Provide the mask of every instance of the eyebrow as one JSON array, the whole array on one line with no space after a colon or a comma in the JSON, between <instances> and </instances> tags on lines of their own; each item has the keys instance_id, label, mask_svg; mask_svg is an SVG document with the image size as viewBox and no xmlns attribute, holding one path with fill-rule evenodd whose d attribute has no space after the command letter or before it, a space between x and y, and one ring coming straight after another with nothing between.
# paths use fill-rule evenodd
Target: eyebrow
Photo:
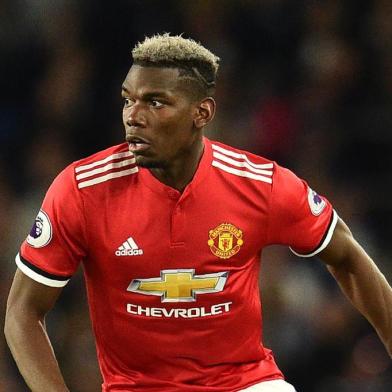
<instances>
[{"instance_id":1,"label":"eyebrow","mask_svg":"<svg viewBox=\"0 0 392 392\"><path fill-rule=\"evenodd\" d=\"M164 91L157 90L155 91L151 91L147 92L142 95L143 99L148 99L154 97L168 97L168 94ZM122 87L122 91L129 93L129 91L123 84Z\"/></svg>"}]
</instances>

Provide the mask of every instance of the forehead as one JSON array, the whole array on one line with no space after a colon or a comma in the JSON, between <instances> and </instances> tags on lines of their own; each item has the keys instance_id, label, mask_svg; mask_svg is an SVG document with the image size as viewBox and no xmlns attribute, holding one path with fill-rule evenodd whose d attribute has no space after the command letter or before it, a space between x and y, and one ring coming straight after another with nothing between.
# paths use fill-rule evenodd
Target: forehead
<instances>
[{"instance_id":1,"label":"forehead","mask_svg":"<svg viewBox=\"0 0 392 392\"><path fill-rule=\"evenodd\" d=\"M127 91L140 93L142 94L151 91L160 91L170 93L179 90L180 85L179 72L178 68L170 68L146 66L133 65L130 69L124 81L123 86Z\"/></svg>"}]
</instances>

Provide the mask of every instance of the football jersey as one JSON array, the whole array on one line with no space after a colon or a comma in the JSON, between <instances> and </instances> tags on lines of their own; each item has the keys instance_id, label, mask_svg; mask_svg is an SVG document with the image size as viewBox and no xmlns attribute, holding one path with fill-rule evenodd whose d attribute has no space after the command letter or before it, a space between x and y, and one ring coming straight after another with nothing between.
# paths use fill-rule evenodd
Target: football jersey
<instances>
[{"instance_id":1,"label":"football jersey","mask_svg":"<svg viewBox=\"0 0 392 392\"><path fill-rule=\"evenodd\" d=\"M298 255L313 256L326 247L331 238L337 219L331 204L290 171L267 159L204 138L204 151L193 179L182 192L163 184L147 169L137 167L126 143L115 146L72 164L59 174L49 189L31 231L16 258L17 265L26 275L43 284L58 287L64 286L82 262L84 270L91 318L96 341L99 365L103 376L103 391L212 391L237 391L265 380L284 379L271 351L263 346L261 309L258 280L261 250L271 244L286 244Z\"/></svg>"}]
</instances>

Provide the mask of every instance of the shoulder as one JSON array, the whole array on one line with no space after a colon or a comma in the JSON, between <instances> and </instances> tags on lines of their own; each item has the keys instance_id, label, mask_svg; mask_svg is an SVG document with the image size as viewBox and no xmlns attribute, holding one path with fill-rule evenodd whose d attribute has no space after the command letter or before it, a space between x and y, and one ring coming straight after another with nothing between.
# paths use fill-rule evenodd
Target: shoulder
<instances>
[{"instance_id":1,"label":"shoulder","mask_svg":"<svg viewBox=\"0 0 392 392\"><path fill-rule=\"evenodd\" d=\"M57 193L67 192L71 190L79 191L85 188L106 182L112 179L129 175L137 171L133 154L129 151L127 143L123 143L100 151L82 159L73 162L64 169L56 178L51 185L51 189Z\"/></svg>"},{"instance_id":2,"label":"shoulder","mask_svg":"<svg viewBox=\"0 0 392 392\"><path fill-rule=\"evenodd\" d=\"M138 170L135 164L135 160L133 155L129 150L127 142L106 149L72 163L67 169L74 178L75 184L79 190L107 182L114 179L127 176L137 172Z\"/></svg>"},{"instance_id":3,"label":"shoulder","mask_svg":"<svg viewBox=\"0 0 392 392\"><path fill-rule=\"evenodd\" d=\"M240 149L217 141L210 140L211 145L213 152L213 156L217 156L218 153L237 159L246 160L244 161L250 160L254 163L266 165L269 165L265 167L273 167L274 161L269 159L245 150Z\"/></svg>"},{"instance_id":4,"label":"shoulder","mask_svg":"<svg viewBox=\"0 0 392 392\"><path fill-rule=\"evenodd\" d=\"M272 160L245 150L244 150L215 141L208 141L211 143L212 155L212 166L223 172L236 175L252 182L261 183L259 182L270 184L270 189L274 191L288 189L294 192L303 187L305 182L289 169Z\"/></svg>"},{"instance_id":5,"label":"shoulder","mask_svg":"<svg viewBox=\"0 0 392 392\"><path fill-rule=\"evenodd\" d=\"M90 169L101 165L102 164L127 157L133 156L128 147L128 143L123 143L116 145L97 152L89 156L83 158L72 163L70 166L73 166L76 170L78 172L86 169Z\"/></svg>"},{"instance_id":6,"label":"shoulder","mask_svg":"<svg viewBox=\"0 0 392 392\"><path fill-rule=\"evenodd\" d=\"M212 157L212 166L223 172L231 174L244 179L271 184L272 185L275 167L277 166L275 162L266 158L241 149L236 148L216 141L211 141Z\"/></svg>"}]
</instances>

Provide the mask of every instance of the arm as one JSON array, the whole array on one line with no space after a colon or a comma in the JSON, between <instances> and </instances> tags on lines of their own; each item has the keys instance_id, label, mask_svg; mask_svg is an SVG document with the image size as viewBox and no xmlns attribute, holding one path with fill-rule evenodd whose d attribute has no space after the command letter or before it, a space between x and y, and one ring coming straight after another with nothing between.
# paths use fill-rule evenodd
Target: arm
<instances>
[{"instance_id":1,"label":"arm","mask_svg":"<svg viewBox=\"0 0 392 392\"><path fill-rule=\"evenodd\" d=\"M374 327L385 346L390 356L392 356L392 289L383 275L372 260L353 237L349 229L343 221L339 219L332 238L326 249L319 253L320 258L327 264L327 268L336 280L344 293L358 310L363 314Z\"/></svg>"},{"instance_id":2,"label":"arm","mask_svg":"<svg viewBox=\"0 0 392 392\"><path fill-rule=\"evenodd\" d=\"M20 371L26 382L32 391L39 391L59 392L69 391L62 376L50 342L46 332L44 319L46 314L54 305L62 289L50 287L36 282L17 269L8 299L4 332L10 349Z\"/></svg>"}]
</instances>

